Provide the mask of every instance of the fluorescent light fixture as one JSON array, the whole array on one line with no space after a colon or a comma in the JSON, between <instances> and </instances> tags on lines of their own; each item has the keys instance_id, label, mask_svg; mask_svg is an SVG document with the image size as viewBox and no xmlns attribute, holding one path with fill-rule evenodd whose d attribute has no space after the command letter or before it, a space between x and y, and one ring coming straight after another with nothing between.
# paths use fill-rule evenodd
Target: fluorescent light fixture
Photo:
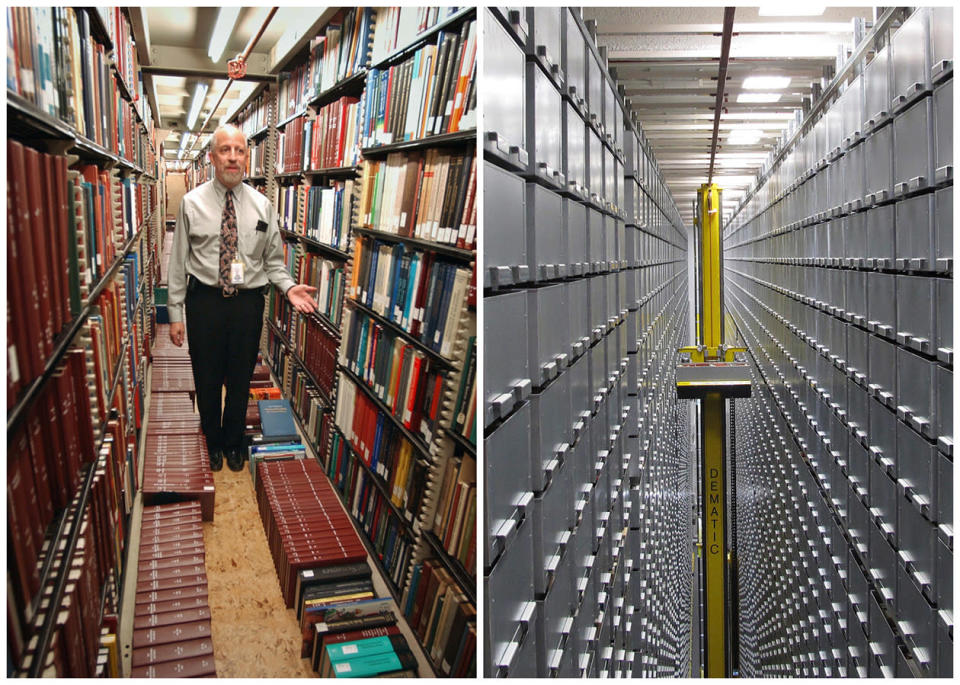
<instances>
[{"instance_id":1,"label":"fluorescent light fixture","mask_svg":"<svg viewBox=\"0 0 960 685\"><path fill-rule=\"evenodd\" d=\"M826 5L808 4L803 4L774 2L760 5L758 12L759 16L818 16L823 15Z\"/></svg>"},{"instance_id":2,"label":"fluorescent light fixture","mask_svg":"<svg viewBox=\"0 0 960 685\"><path fill-rule=\"evenodd\" d=\"M179 149L178 148L177 159L179 160L183 158L187 145L189 138L189 133L182 133L181 135Z\"/></svg>"},{"instance_id":3,"label":"fluorescent light fixture","mask_svg":"<svg viewBox=\"0 0 960 685\"><path fill-rule=\"evenodd\" d=\"M221 7L219 11L209 46L208 51L208 55L213 62L219 62L226 47L229 38L232 33L241 9L240 7Z\"/></svg>"},{"instance_id":4,"label":"fluorescent light fixture","mask_svg":"<svg viewBox=\"0 0 960 685\"><path fill-rule=\"evenodd\" d=\"M790 84L791 78L787 76L748 76L743 83L743 88L750 90L774 90L786 88Z\"/></svg>"},{"instance_id":5,"label":"fluorescent light fixture","mask_svg":"<svg viewBox=\"0 0 960 685\"><path fill-rule=\"evenodd\" d=\"M726 144L737 144L741 145L746 144L753 144L758 142L763 135L763 132L759 130L734 130L726 138Z\"/></svg>"},{"instance_id":6,"label":"fluorescent light fixture","mask_svg":"<svg viewBox=\"0 0 960 685\"><path fill-rule=\"evenodd\" d=\"M740 93L737 98L737 103L775 103L779 101L781 97L781 93Z\"/></svg>"},{"instance_id":7,"label":"fluorescent light fixture","mask_svg":"<svg viewBox=\"0 0 960 685\"><path fill-rule=\"evenodd\" d=\"M187 128L192 129L201 110L208 90L208 84L200 82L195 88L193 99L187 121Z\"/></svg>"}]
</instances>

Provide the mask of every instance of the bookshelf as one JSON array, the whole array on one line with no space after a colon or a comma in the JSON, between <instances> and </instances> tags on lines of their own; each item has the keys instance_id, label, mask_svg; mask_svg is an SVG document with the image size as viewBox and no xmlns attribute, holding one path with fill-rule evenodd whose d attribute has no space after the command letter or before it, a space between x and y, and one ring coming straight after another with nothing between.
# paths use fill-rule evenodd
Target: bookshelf
<instances>
[{"instance_id":1,"label":"bookshelf","mask_svg":"<svg viewBox=\"0 0 960 685\"><path fill-rule=\"evenodd\" d=\"M116 651L122 580L131 501L136 490L137 440L146 357L154 333L151 312L163 176L157 166L156 137L149 109L141 112L142 93L134 86L138 69L127 16L120 8L7 8L8 34L7 118L8 122L8 360L8 517L13 527L8 568L8 676L93 676L110 674L97 658ZM47 68L34 69L33 59L42 59Z\"/></svg>"},{"instance_id":2,"label":"bookshelf","mask_svg":"<svg viewBox=\"0 0 960 685\"><path fill-rule=\"evenodd\" d=\"M424 537L433 528L442 471L451 453L475 455L475 445L453 432L451 411L471 336L475 336L475 309L464 295L460 311L452 317L451 350L444 356L395 322L362 304L340 294L343 309L370 319L420 353L438 375L435 427L423 436L409 420L406 426L364 381L337 359L333 383L311 371L303 346L312 343L309 320L318 321L325 350L332 344L337 355L344 344L343 322L327 316L302 317L274 294L268 303L264 351L303 432L342 499L402 613L410 589L414 565L429 557L446 569L457 592L476 607L476 576L447 554L439 540ZM384 146L365 148L360 125L370 103L370 54L382 16L391 18L395 36L422 25L375 65L382 70L399 64L425 46L468 34L477 14L474 8L429 8L404 16L394 7L368 14L371 30L364 55L354 52L346 63L338 56L335 78L319 57L318 47L329 43L315 39L283 69L291 75L280 83L274 98L264 97L263 107L275 109L276 124L265 132L258 128L255 134L276 143L276 156L265 169L266 182L274 184L288 271L300 283L318 273L313 260L322 259L343 269L343 286L348 283L355 267L357 235L432 253L472 274L476 258L475 250L365 228L360 220L361 180L369 160L385 159L388 154L437 149L456 152L476 149L476 130L468 115L464 129ZM336 420L349 397L370 410L384 433L377 441L370 434L365 445L354 444ZM312 153L307 130L324 130L319 120L338 103L351 105L350 115L325 119L339 133L333 166L329 156ZM307 215L317 187L334 191L319 201L336 198L335 230L319 240L320 224ZM446 675L439 660L431 662L437 675ZM321 28L317 36L329 37L329 26ZM472 64L464 68L465 90ZM299 158L288 143L296 139ZM342 21L344 15L336 14L330 24Z\"/></svg>"}]
</instances>

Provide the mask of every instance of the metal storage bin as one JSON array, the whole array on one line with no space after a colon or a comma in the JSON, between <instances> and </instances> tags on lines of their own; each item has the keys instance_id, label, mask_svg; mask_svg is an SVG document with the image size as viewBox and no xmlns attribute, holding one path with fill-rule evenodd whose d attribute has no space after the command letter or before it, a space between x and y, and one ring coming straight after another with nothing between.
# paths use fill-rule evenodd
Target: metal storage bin
<instances>
[{"instance_id":1,"label":"metal storage bin","mask_svg":"<svg viewBox=\"0 0 960 685\"><path fill-rule=\"evenodd\" d=\"M605 194L603 168L603 154L604 148L598 135L594 130L588 128L587 139L588 144L587 171L587 186L591 201L598 206L602 207Z\"/></svg>"},{"instance_id":2,"label":"metal storage bin","mask_svg":"<svg viewBox=\"0 0 960 685\"><path fill-rule=\"evenodd\" d=\"M565 464L554 472L554 477L549 486L542 496L534 499L534 587L537 594L541 595L546 591L551 579L559 567L562 553L565 564L569 564L570 557L566 555L575 518L574 501L574 466Z\"/></svg>"},{"instance_id":3,"label":"metal storage bin","mask_svg":"<svg viewBox=\"0 0 960 685\"><path fill-rule=\"evenodd\" d=\"M493 667L505 667L509 670L516 662L514 649L520 646L514 642L527 626L527 619L533 616L534 605L532 542L532 525L522 525L519 530L517 539L507 549L485 579L485 630L488 634L489 653L488 658ZM527 630L525 640L532 640L536 632Z\"/></svg>"},{"instance_id":4,"label":"metal storage bin","mask_svg":"<svg viewBox=\"0 0 960 685\"><path fill-rule=\"evenodd\" d=\"M874 131L865 141L866 189L864 201L868 205L887 201L892 197L893 161L893 127L885 126Z\"/></svg>"},{"instance_id":5,"label":"metal storage bin","mask_svg":"<svg viewBox=\"0 0 960 685\"><path fill-rule=\"evenodd\" d=\"M568 272L569 239L566 233L567 227L563 220L562 209L562 199L560 195L544 187L534 183L527 183L525 204L529 271L533 280L539 281L565 277ZM491 204L496 204L498 198L490 198Z\"/></svg>"},{"instance_id":6,"label":"metal storage bin","mask_svg":"<svg viewBox=\"0 0 960 685\"><path fill-rule=\"evenodd\" d=\"M896 203L896 234L897 260L896 265L899 269L928 270L933 267L935 243L934 230L932 220L935 210L933 194L926 194L911 197Z\"/></svg>"},{"instance_id":7,"label":"metal storage bin","mask_svg":"<svg viewBox=\"0 0 960 685\"><path fill-rule=\"evenodd\" d=\"M929 90L930 66L929 59L930 33L929 26L930 12L929 8L918 8L893 34L891 40L891 59L893 76L891 98L891 110L908 102L912 96Z\"/></svg>"},{"instance_id":8,"label":"metal storage bin","mask_svg":"<svg viewBox=\"0 0 960 685\"><path fill-rule=\"evenodd\" d=\"M892 477L896 478L897 455L896 416L892 411L884 407L874 399L869 405L869 423L868 434L869 450L872 458L880 463L881 467L889 472Z\"/></svg>"},{"instance_id":9,"label":"metal storage bin","mask_svg":"<svg viewBox=\"0 0 960 685\"><path fill-rule=\"evenodd\" d=\"M577 107L582 109L585 103L586 91L586 68L585 64L586 46L583 35L577 22L573 15L573 8L561 8L562 28L565 38L562 42L561 51L562 68L565 78L566 93Z\"/></svg>"},{"instance_id":10,"label":"metal storage bin","mask_svg":"<svg viewBox=\"0 0 960 685\"><path fill-rule=\"evenodd\" d=\"M526 155L527 143L525 136L525 97L497 97L491 92L491 96L484 99L484 147L515 164L524 167L527 163ZM483 72L482 77L484 82L498 84L498 92L525 93L525 59L523 51L490 12L486 10L483 21L485 57L482 61Z\"/></svg>"},{"instance_id":11,"label":"metal storage bin","mask_svg":"<svg viewBox=\"0 0 960 685\"><path fill-rule=\"evenodd\" d=\"M890 57L890 47L884 47L875 55L873 60L868 64L864 72L864 89L865 95L863 117L863 128L864 134L875 126L879 125L889 117L892 95L890 91L891 76Z\"/></svg>"},{"instance_id":12,"label":"metal storage bin","mask_svg":"<svg viewBox=\"0 0 960 685\"><path fill-rule=\"evenodd\" d=\"M562 143L562 170L565 176L567 190L581 197L585 197L586 177L586 126L576 109L566 100L562 105L562 129L564 137Z\"/></svg>"},{"instance_id":13,"label":"metal storage bin","mask_svg":"<svg viewBox=\"0 0 960 685\"><path fill-rule=\"evenodd\" d=\"M934 545L936 541L936 527L927 519L922 516L920 510L907 501L901 498L898 509L898 528L901 532L900 559L910 564L909 578L913 582L918 582L920 573L924 577L926 587L923 592L927 599L922 601L924 605L929 601L936 601L935 590L933 583L935 576L935 566ZM904 606L901 600L900 607ZM901 578L901 590L903 586Z\"/></svg>"},{"instance_id":14,"label":"metal storage bin","mask_svg":"<svg viewBox=\"0 0 960 685\"><path fill-rule=\"evenodd\" d=\"M588 260L590 264L590 273L606 272L609 266L606 248L606 228L604 214L591 207L586 208L588 244Z\"/></svg>"},{"instance_id":15,"label":"metal storage bin","mask_svg":"<svg viewBox=\"0 0 960 685\"><path fill-rule=\"evenodd\" d=\"M897 425L898 457L898 485L909 501L902 500L902 506L915 506L930 520L937 514L934 508L936 491L934 485L935 470L938 465L938 455L935 447L927 442L910 427L898 420Z\"/></svg>"},{"instance_id":16,"label":"metal storage bin","mask_svg":"<svg viewBox=\"0 0 960 685\"><path fill-rule=\"evenodd\" d=\"M535 387L541 387L564 370L568 363L571 343L567 289L566 282L553 285L527 290L528 302L528 317L527 321L531 376Z\"/></svg>"},{"instance_id":17,"label":"metal storage bin","mask_svg":"<svg viewBox=\"0 0 960 685\"><path fill-rule=\"evenodd\" d=\"M531 431L529 403L525 403L488 437L484 439L485 465L485 476L488 483L497 483L497 487L485 488L485 533L484 538L486 563L490 563L501 552L501 545L496 541L499 534L506 535L510 528L509 521L518 522L523 516L523 509L532 497L531 477L530 438Z\"/></svg>"},{"instance_id":18,"label":"metal storage bin","mask_svg":"<svg viewBox=\"0 0 960 685\"><path fill-rule=\"evenodd\" d=\"M573 276L579 276L589 271L589 237L587 229L586 206L567 198L562 198L562 215L561 220L564 226L568 241L568 258L569 274Z\"/></svg>"},{"instance_id":19,"label":"metal storage bin","mask_svg":"<svg viewBox=\"0 0 960 685\"><path fill-rule=\"evenodd\" d=\"M497 419L506 416L518 402L526 398L531 388L531 378L526 355L516 354L517 350L527 350L527 297L522 291L484 298L485 318L484 322L485 358L498 360L498 364L485 364L484 377L485 399L485 426Z\"/></svg>"},{"instance_id":20,"label":"metal storage bin","mask_svg":"<svg viewBox=\"0 0 960 685\"><path fill-rule=\"evenodd\" d=\"M938 450L952 457L953 447L952 415L953 399L952 371L942 366L936 366L936 434L938 438ZM948 484L953 482L947 480Z\"/></svg>"},{"instance_id":21,"label":"metal storage bin","mask_svg":"<svg viewBox=\"0 0 960 685\"><path fill-rule=\"evenodd\" d=\"M484 190L484 258L485 262L484 287L502 287L528 281L531 277L527 254L525 192L523 179L485 161Z\"/></svg>"},{"instance_id":22,"label":"metal storage bin","mask_svg":"<svg viewBox=\"0 0 960 685\"><path fill-rule=\"evenodd\" d=\"M504 24L508 25L508 31L513 39L522 47L526 44L529 31L529 27L526 18L526 12L524 8L516 7L492 7L489 11L493 14L499 16Z\"/></svg>"},{"instance_id":23,"label":"metal storage bin","mask_svg":"<svg viewBox=\"0 0 960 685\"><path fill-rule=\"evenodd\" d=\"M952 178L953 128L953 82L951 78L934 88L932 102L934 135L933 148L933 178L932 183L940 183Z\"/></svg>"},{"instance_id":24,"label":"metal storage bin","mask_svg":"<svg viewBox=\"0 0 960 685\"><path fill-rule=\"evenodd\" d=\"M935 362L923 358L903 348L897 348L898 385L897 408L899 418L905 421L913 428L929 439L935 439Z\"/></svg>"},{"instance_id":25,"label":"metal storage bin","mask_svg":"<svg viewBox=\"0 0 960 685\"><path fill-rule=\"evenodd\" d=\"M552 473L558 466L553 462L567 459L569 446L573 441L572 433L571 404L567 374L563 374L540 393L530 394L531 438L531 488L537 492L543 492L549 483Z\"/></svg>"},{"instance_id":26,"label":"metal storage bin","mask_svg":"<svg viewBox=\"0 0 960 685\"><path fill-rule=\"evenodd\" d=\"M935 130L933 126L933 109L932 97L923 97L899 113L894 119L893 127L894 145L894 173L893 180L894 192L901 195L928 187L934 183L933 155Z\"/></svg>"},{"instance_id":27,"label":"metal storage bin","mask_svg":"<svg viewBox=\"0 0 960 685\"><path fill-rule=\"evenodd\" d=\"M571 419L575 426L583 420L581 415L585 412L589 413L592 408L592 395L589 380L589 359L583 355L570 367L566 373L569 377L569 388L571 400ZM583 438L586 427L586 420L575 436L575 438Z\"/></svg>"},{"instance_id":28,"label":"metal storage bin","mask_svg":"<svg viewBox=\"0 0 960 685\"><path fill-rule=\"evenodd\" d=\"M927 355L936 354L936 284L933 279L925 277L898 275L896 279L897 313L897 338L899 343Z\"/></svg>"},{"instance_id":29,"label":"metal storage bin","mask_svg":"<svg viewBox=\"0 0 960 685\"><path fill-rule=\"evenodd\" d=\"M562 159L561 106L560 94L553 82L547 77L536 62L527 62L526 67L526 89L527 107L525 112L526 140L532 143L527 151L528 161L527 173L562 190L566 185L566 181L561 172Z\"/></svg>"},{"instance_id":30,"label":"metal storage bin","mask_svg":"<svg viewBox=\"0 0 960 685\"><path fill-rule=\"evenodd\" d=\"M586 55L587 89L586 110L588 114L587 119L590 124L602 133L603 123L603 87L605 83L602 74L602 68L592 50L588 49Z\"/></svg>"},{"instance_id":31,"label":"metal storage bin","mask_svg":"<svg viewBox=\"0 0 960 685\"><path fill-rule=\"evenodd\" d=\"M528 53L540 60L553 79L562 85L564 80L561 64L561 43L562 39L561 14L564 10L558 7L531 7L527 9L528 23L532 25L532 34L531 39L528 43Z\"/></svg>"},{"instance_id":32,"label":"metal storage bin","mask_svg":"<svg viewBox=\"0 0 960 685\"><path fill-rule=\"evenodd\" d=\"M953 221L952 214L952 187L935 191L934 207L934 216L935 251L936 260L935 267L938 272L952 272L952 247L953 243L952 236Z\"/></svg>"},{"instance_id":33,"label":"metal storage bin","mask_svg":"<svg viewBox=\"0 0 960 685\"><path fill-rule=\"evenodd\" d=\"M897 320L896 277L891 274L872 272L867 272L868 311L868 323L874 333L890 339L895 339Z\"/></svg>"},{"instance_id":34,"label":"metal storage bin","mask_svg":"<svg viewBox=\"0 0 960 685\"><path fill-rule=\"evenodd\" d=\"M913 654L923 673L930 673L936 652L935 628L936 624L936 609L931 607L913 578L909 577L901 565L899 572L897 617L899 626L906 634L907 642L913 649ZM903 677L911 677L912 672L906 667L903 671Z\"/></svg>"},{"instance_id":35,"label":"metal storage bin","mask_svg":"<svg viewBox=\"0 0 960 685\"><path fill-rule=\"evenodd\" d=\"M544 656L540 660L547 669L555 668L559 670L563 655L557 651L569 633L576 608L573 578L574 574L574 567L571 556L564 556L554 575L553 583L543 600L541 613L542 639L538 640ZM557 673L561 677L570 674L562 671Z\"/></svg>"}]
</instances>

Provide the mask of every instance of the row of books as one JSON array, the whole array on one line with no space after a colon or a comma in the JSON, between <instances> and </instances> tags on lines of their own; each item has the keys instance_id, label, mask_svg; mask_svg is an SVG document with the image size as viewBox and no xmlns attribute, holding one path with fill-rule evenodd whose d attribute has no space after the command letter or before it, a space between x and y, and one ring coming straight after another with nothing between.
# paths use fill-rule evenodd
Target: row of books
<instances>
[{"instance_id":1,"label":"row of books","mask_svg":"<svg viewBox=\"0 0 960 685\"><path fill-rule=\"evenodd\" d=\"M378 418L378 428L369 460L359 457L345 437L337 430L332 431L330 447L326 469L327 474L337 483L353 481L356 477L355 471L359 466L357 459L362 459L368 470L376 474L381 480L392 503L408 522L412 523L419 513L425 491L427 468L414 447L403 435L401 431L381 414Z\"/></svg>"},{"instance_id":2,"label":"row of books","mask_svg":"<svg viewBox=\"0 0 960 685\"><path fill-rule=\"evenodd\" d=\"M416 633L438 672L453 677L474 677L476 673L476 608L463 593L456 581L442 563L435 559L427 559L414 566L410 584L403 598L403 612L410 626Z\"/></svg>"},{"instance_id":3,"label":"row of books","mask_svg":"<svg viewBox=\"0 0 960 685\"><path fill-rule=\"evenodd\" d=\"M26 416L10 434L8 440L8 485L7 514L9 519L19 521L10 531L14 544L17 581L14 586L23 607L39 590L39 564L46 531L54 518L54 513L66 507L80 483L81 467L94 460L94 427L99 418L86 382L86 354L80 346L68 349L53 379L42 388L39 395L27 410ZM51 425L62 425L71 427L70 433L46 430Z\"/></svg>"},{"instance_id":4,"label":"row of books","mask_svg":"<svg viewBox=\"0 0 960 685\"><path fill-rule=\"evenodd\" d=\"M476 248L476 161L472 147L462 150L429 149L425 153L420 151L390 153L384 161L368 160L364 166L360 196L360 216L364 227L384 232L431 241L471 250Z\"/></svg>"},{"instance_id":5,"label":"row of books","mask_svg":"<svg viewBox=\"0 0 960 685\"><path fill-rule=\"evenodd\" d=\"M355 166L360 160L358 141L361 108L359 98L345 96L319 109L315 118L311 119L305 115L294 119L286 124L282 132L278 135L276 173L286 173Z\"/></svg>"},{"instance_id":6,"label":"row of books","mask_svg":"<svg viewBox=\"0 0 960 685\"><path fill-rule=\"evenodd\" d=\"M472 335L469 339L466 357L459 381L453 412L453 418L451 430L464 437L476 446L476 415L477 399L476 395L477 371L477 359L476 336Z\"/></svg>"},{"instance_id":7,"label":"row of books","mask_svg":"<svg viewBox=\"0 0 960 685\"><path fill-rule=\"evenodd\" d=\"M266 160L267 142L265 139L258 141L248 141L248 153L246 171L246 177L255 177L266 176L267 168Z\"/></svg>"},{"instance_id":8,"label":"row of books","mask_svg":"<svg viewBox=\"0 0 960 685\"><path fill-rule=\"evenodd\" d=\"M106 675L99 669L100 658L110 645L116 659L117 612L126 522L118 503L123 501L118 471L126 456L118 422L110 421L106 428L106 434L95 463L84 462L94 469L89 495L82 510L76 507L80 500L75 496L59 511L67 518L66 531L78 526L76 551L71 559L59 553L54 560L44 589L36 585L43 556L25 563L33 553L31 539L36 542L37 518L47 516L52 502L41 488L32 493L25 492L31 465L23 463L24 455L14 448L19 438L14 438L8 460L8 516L10 536L10 563L8 567L8 623L7 642L10 658L26 671L39 661L42 675L72 677ZM57 611L47 653L39 654L34 636L50 611ZM61 574L67 574L67 582L59 606L51 605L52 580ZM38 588L25 595L21 588L24 581ZM40 554L52 553L47 540ZM81 436L93 451L93 438ZM36 612L27 609L35 601Z\"/></svg>"},{"instance_id":9,"label":"row of books","mask_svg":"<svg viewBox=\"0 0 960 685\"><path fill-rule=\"evenodd\" d=\"M344 339L340 351L340 364L354 373L390 410L404 426L423 437L430 444L436 428L441 405L445 375L443 371L432 364L427 355L401 335L381 324L360 310L348 308L344 324Z\"/></svg>"},{"instance_id":10,"label":"row of books","mask_svg":"<svg viewBox=\"0 0 960 685\"><path fill-rule=\"evenodd\" d=\"M389 243L362 235L355 240L354 264L347 290L348 296L395 323L432 350L445 357L451 356L470 287L472 271L460 263L445 260L434 253L409 248L402 243Z\"/></svg>"},{"instance_id":11,"label":"row of books","mask_svg":"<svg viewBox=\"0 0 960 685\"><path fill-rule=\"evenodd\" d=\"M136 164L147 162L136 151L146 152L134 142L140 137L140 130L132 115L131 104L122 99L110 66L112 62L104 46L91 38L89 14L80 8L10 7L7 11L7 88L35 105L44 112L64 122L85 138Z\"/></svg>"},{"instance_id":12,"label":"row of books","mask_svg":"<svg viewBox=\"0 0 960 685\"><path fill-rule=\"evenodd\" d=\"M342 311L343 294L345 287L344 268L342 262L330 260L307 251L302 247L285 242L283 246L285 263L289 272L294 279L317 288L314 298L319 312L335 325L339 325Z\"/></svg>"},{"instance_id":13,"label":"row of books","mask_svg":"<svg viewBox=\"0 0 960 685\"><path fill-rule=\"evenodd\" d=\"M273 558L285 604L289 608L295 605L297 572L302 569L366 561L366 551L318 463L312 460L262 461L258 466L256 492L261 517Z\"/></svg>"},{"instance_id":14,"label":"row of books","mask_svg":"<svg viewBox=\"0 0 960 685\"><path fill-rule=\"evenodd\" d=\"M123 82L126 86L139 115L148 129L152 129L152 114L151 107L147 106L137 53L136 46L130 24L126 17L124 8L118 7L97 8L105 24L113 45L113 56L116 67Z\"/></svg>"},{"instance_id":15,"label":"row of books","mask_svg":"<svg viewBox=\"0 0 960 685\"><path fill-rule=\"evenodd\" d=\"M280 384L283 389L282 394L290 399L292 408L300 419L304 439L313 445L321 445L323 425L328 407L310 377L294 356L285 340L268 329L268 351L271 366L274 370Z\"/></svg>"},{"instance_id":16,"label":"row of books","mask_svg":"<svg viewBox=\"0 0 960 685\"><path fill-rule=\"evenodd\" d=\"M280 292L275 291L271 294L272 304L271 315L278 328L286 337L285 344L289 343L291 350L298 358L300 363L313 377L319 385L318 389L327 397L332 397L335 388L336 378L337 350L339 346L339 337L314 318L299 315Z\"/></svg>"},{"instance_id":17,"label":"row of books","mask_svg":"<svg viewBox=\"0 0 960 685\"><path fill-rule=\"evenodd\" d=\"M375 9L358 7L341 10L325 27L322 33L311 39L309 47L309 59L292 70L290 79L281 84L279 102L279 119L283 119L305 109L310 100L366 67L376 13Z\"/></svg>"},{"instance_id":18,"label":"row of books","mask_svg":"<svg viewBox=\"0 0 960 685\"><path fill-rule=\"evenodd\" d=\"M455 32L440 31L435 43L423 46L401 63L382 69L371 69L367 76L362 132L363 147L373 147L461 131L463 121L475 128L476 88L476 20L468 20Z\"/></svg>"},{"instance_id":19,"label":"row of books","mask_svg":"<svg viewBox=\"0 0 960 685\"><path fill-rule=\"evenodd\" d=\"M375 597L370 567L367 562L300 570L297 580L298 614L303 638L300 656L310 660L313 669L323 677L348 677L401 676L414 677L418 674L416 661L397 624L391 599Z\"/></svg>"},{"instance_id":20,"label":"row of books","mask_svg":"<svg viewBox=\"0 0 960 685\"><path fill-rule=\"evenodd\" d=\"M376 25L371 50L371 61L377 64L399 48L413 43L419 35L458 11L459 7L390 7L377 10Z\"/></svg>"},{"instance_id":21,"label":"row of books","mask_svg":"<svg viewBox=\"0 0 960 685\"><path fill-rule=\"evenodd\" d=\"M210 608L208 601L201 505L196 502L183 502L143 507L141 531L134 610L131 664L131 677L185 677L216 676L213 649Z\"/></svg>"},{"instance_id":22,"label":"row of books","mask_svg":"<svg viewBox=\"0 0 960 685\"><path fill-rule=\"evenodd\" d=\"M353 464L347 468L345 473L337 473L334 485L342 495L343 501L369 541L394 588L401 589L415 545L404 522L393 513L388 500L381 491L371 475L353 460Z\"/></svg>"},{"instance_id":23,"label":"row of books","mask_svg":"<svg viewBox=\"0 0 960 685\"><path fill-rule=\"evenodd\" d=\"M152 384L151 411L153 415L148 425L144 449L144 470L142 490L145 505L174 501L199 501L204 521L214 520L215 488L205 439L200 425L200 417L194 410L193 401L189 393L181 391L178 384L172 387Z\"/></svg>"},{"instance_id":24,"label":"row of books","mask_svg":"<svg viewBox=\"0 0 960 685\"><path fill-rule=\"evenodd\" d=\"M275 91L268 87L247 104L237 114L234 121L248 139L269 125L269 106L275 95Z\"/></svg>"},{"instance_id":25,"label":"row of books","mask_svg":"<svg viewBox=\"0 0 960 685\"><path fill-rule=\"evenodd\" d=\"M349 244L349 232L352 219L352 206L355 184L353 180L333 181L326 185L295 184L281 187L278 194L278 212L281 227L285 230L293 232L345 252Z\"/></svg>"},{"instance_id":26,"label":"row of books","mask_svg":"<svg viewBox=\"0 0 960 685\"><path fill-rule=\"evenodd\" d=\"M472 577L476 577L476 459L458 447L453 458L446 460L440 481L440 495L432 529L434 534L450 557L458 560Z\"/></svg>"}]
</instances>

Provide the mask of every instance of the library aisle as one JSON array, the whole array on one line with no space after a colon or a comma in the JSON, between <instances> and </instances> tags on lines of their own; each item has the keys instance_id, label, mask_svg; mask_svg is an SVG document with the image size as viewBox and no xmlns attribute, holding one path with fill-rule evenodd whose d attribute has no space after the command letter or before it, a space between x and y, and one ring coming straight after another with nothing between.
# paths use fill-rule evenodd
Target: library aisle
<instances>
[{"instance_id":1,"label":"library aisle","mask_svg":"<svg viewBox=\"0 0 960 685\"><path fill-rule=\"evenodd\" d=\"M8 378L8 676L93 677L470 677L477 673L476 284L477 11L475 7L212 7L14 8L7 8ZM214 312L264 297L258 359L246 401L241 448L229 448L202 431L189 340L179 339L178 267L190 274L190 293L204 287ZM237 249L237 297L222 275L206 276L195 255L207 226L180 208L223 186L232 188L216 211L217 250ZM242 173L212 164L214 144L244 137ZM172 267L174 235L183 236L188 257ZM316 311L307 314L296 294L312 298ZM194 333L195 353L212 340Z\"/></svg>"}]
</instances>

